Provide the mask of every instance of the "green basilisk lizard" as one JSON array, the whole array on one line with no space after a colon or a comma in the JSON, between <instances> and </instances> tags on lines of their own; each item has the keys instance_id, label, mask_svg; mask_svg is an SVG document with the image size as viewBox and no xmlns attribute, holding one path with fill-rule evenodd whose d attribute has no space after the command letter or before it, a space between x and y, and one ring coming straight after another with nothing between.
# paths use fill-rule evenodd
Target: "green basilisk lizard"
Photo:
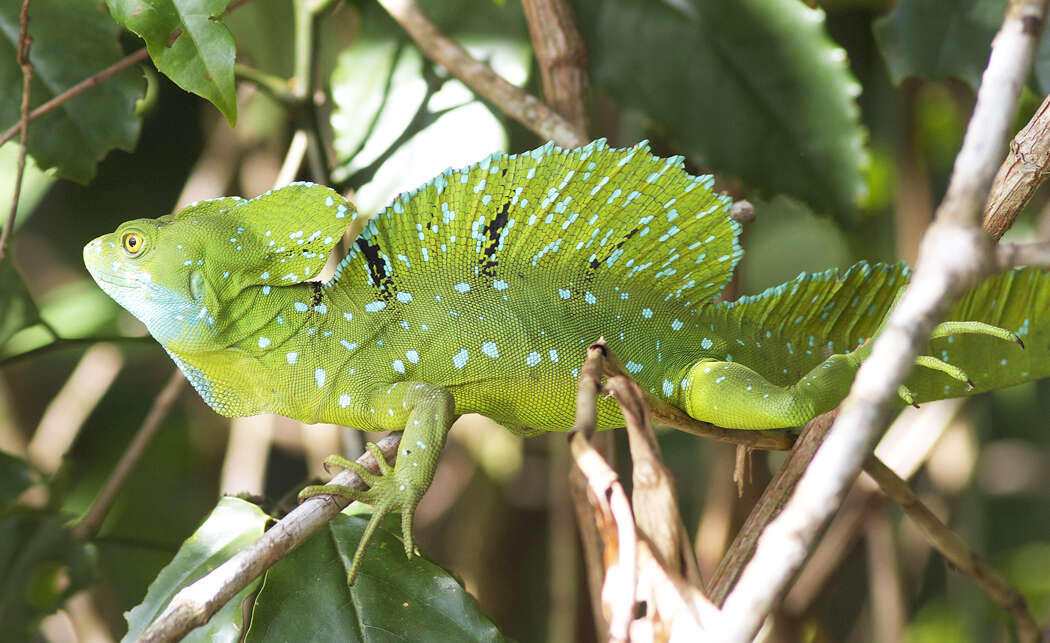
<instances>
[{"instance_id":1,"label":"green basilisk lizard","mask_svg":"<svg viewBox=\"0 0 1050 643\"><path fill-rule=\"evenodd\" d=\"M352 205L328 187L298 182L249 200L232 197L201 201L168 216L130 221L84 247L85 264L102 289L144 323L213 410L230 417L274 412L308 423L325 422L372 430L405 429L394 467L370 444L382 471L378 476L344 460L370 484L368 491L341 491L376 508L349 571L351 583L374 529L385 514L400 511L406 552L412 555L412 514L430 483L449 428L460 413L479 412L523 435L572 427L577 376L588 345L603 335L628 372L647 390L699 420L734 429L769 429L799 425L842 401L874 335L909 277L905 265L855 265L847 271L806 274L756 296L715 304L741 255L738 224L727 216L731 200L712 191L712 177L688 175L681 158L657 159L644 144L616 150L597 140L586 147L566 151L551 144L520 155L497 154L464 169L447 172L398 198L366 225L328 283L312 281L357 214ZM960 396L1050 375L1047 335L1050 295L1046 272L1025 268L993 277L966 295L940 327L901 394L903 403ZM599 402L599 428L619 427L623 421L613 400Z\"/></svg>"}]
</instances>

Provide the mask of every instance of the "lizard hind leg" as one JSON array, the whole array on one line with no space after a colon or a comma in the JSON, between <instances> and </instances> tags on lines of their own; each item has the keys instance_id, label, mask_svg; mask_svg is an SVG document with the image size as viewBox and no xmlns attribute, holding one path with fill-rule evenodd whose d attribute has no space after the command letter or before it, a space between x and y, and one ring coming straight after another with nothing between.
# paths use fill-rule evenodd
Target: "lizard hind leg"
<instances>
[{"instance_id":1,"label":"lizard hind leg","mask_svg":"<svg viewBox=\"0 0 1050 643\"><path fill-rule=\"evenodd\" d=\"M848 354L833 354L793 383L782 385L767 380L763 375L740 363L709 360L701 360L690 367L683 382L682 407L693 418L727 428L742 429L774 429L798 426L818 415L835 407L847 394L858 364Z\"/></svg>"}]
</instances>

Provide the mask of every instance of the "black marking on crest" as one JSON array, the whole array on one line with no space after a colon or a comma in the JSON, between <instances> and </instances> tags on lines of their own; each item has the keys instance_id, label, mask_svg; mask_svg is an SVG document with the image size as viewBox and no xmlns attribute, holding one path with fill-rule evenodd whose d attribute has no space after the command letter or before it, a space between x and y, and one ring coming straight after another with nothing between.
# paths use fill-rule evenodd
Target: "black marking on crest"
<instances>
[{"instance_id":1,"label":"black marking on crest","mask_svg":"<svg viewBox=\"0 0 1050 643\"><path fill-rule=\"evenodd\" d=\"M380 297L385 300L393 297L394 284L391 276L387 274L385 260L381 257L379 245L370 243L367 239L359 237L356 243L365 259L373 286L380 290Z\"/></svg>"},{"instance_id":2,"label":"black marking on crest","mask_svg":"<svg viewBox=\"0 0 1050 643\"><path fill-rule=\"evenodd\" d=\"M498 261L496 257L500 236L507 223L510 204L510 200L505 200L499 213L487 225L482 232L488 239L488 243L482 250L482 257L480 261L482 274L488 277L495 277Z\"/></svg>"},{"instance_id":3,"label":"black marking on crest","mask_svg":"<svg viewBox=\"0 0 1050 643\"><path fill-rule=\"evenodd\" d=\"M632 238L640 229L634 228L615 244L609 247L603 257L599 257L595 252L595 258L589 262L589 268L584 275L583 280L588 282L593 280L596 272L605 261L615 252L624 246L626 242Z\"/></svg>"},{"instance_id":4,"label":"black marking on crest","mask_svg":"<svg viewBox=\"0 0 1050 643\"><path fill-rule=\"evenodd\" d=\"M315 307L321 303L323 298L323 287L321 283L317 281L309 282L312 288L312 292L310 300L310 306Z\"/></svg>"}]
</instances>

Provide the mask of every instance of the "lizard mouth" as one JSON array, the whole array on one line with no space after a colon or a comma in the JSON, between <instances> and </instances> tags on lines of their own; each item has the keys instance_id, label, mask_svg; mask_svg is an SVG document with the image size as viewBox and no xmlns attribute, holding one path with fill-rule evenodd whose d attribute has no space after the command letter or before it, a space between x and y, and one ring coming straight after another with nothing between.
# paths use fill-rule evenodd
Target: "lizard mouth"
<instances>
[{"instance_id":1,"label":"lizard mouth","mask_svg":"<svg viewBox=\"0 0 1050 643\"><path fill-rule=\"evenodd\" d=\"M114 289L121 290L128 290L141 289L152 284L152 278L149 272L139 269L126 269L123 263L118 259L107 257L103 245L104 237L100 237L85 245L83 252L84 264L98 285L108 292Z\"/></svg>"}]
</instances>

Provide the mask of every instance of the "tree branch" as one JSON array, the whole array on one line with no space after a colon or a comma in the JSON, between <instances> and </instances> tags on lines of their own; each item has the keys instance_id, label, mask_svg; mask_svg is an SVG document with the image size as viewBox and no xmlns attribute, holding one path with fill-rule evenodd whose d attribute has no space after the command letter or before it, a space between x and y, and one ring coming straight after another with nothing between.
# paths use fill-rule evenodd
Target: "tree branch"
<instances>
[{"instance_id":1,"label":"tree branch","mask_svg":"<svg viewBox=\"0 0 1050 643\"><path fill-rule=\"evenodd\" d=\"M727 641L750 641L804 560L807 553L863 465L890 416L899 385L904 381L932 330L954 299L994 268L988 241L979 228L979 218L1001 156L1001 151L1046 13L1046 1L1016 0L1009 5L1003 25L999 31L944 201L938 209L937 220L924 238L916 273L860 370L830 434L817 453L786 506L760 537L755 554L725 602L718 637Z\"/></svg>"},{"instance_id":2,"label":"tree branch","mask_svg":"<svg viewBox=\"0 0 1050 643\"><path fill-rule=\"evenodd\" d=\"M904 480L873 454L864 464L864 471L876 481L883 492L902 508L919 527L931 544L956 568L974 579L991 598L1009 611L1015 622L1020 640L1024 643L1036 643L1039 639L1038 627L1027 607L1024 597L1004 580L999 574L970 549L962 538L943 524L919 499Z\"/></svg>"},{"instance_id":3,"label":"tree branch","mask_svg":"<svg viewBox=\"0 0 1050 643\"><path fill-rule=\"evenodd\" d=\"M142 456L185 385L186 380L181 371L176 367L165 386L154 400L149 412L135 436L92 503L88 511L72 530L73 537L79 540L89 540L96 535L105 517L112 506L121 488Z\"/></svg>"},{"instance_id":4,"label":"tree branch","mask_svg":"<svg viewBox=\"0 0 1050 643\"><path fill-rule=\"evenodd\" d=\"M415 0L379 0L380 4L393 16L412 37L425 55L443 66L478 94L496 105L507 114L538 134L542 138L551 140L563 147L570 148L582 146L587 142L582 133L538 99L510 83L497 74L487 65L475 59L459 45L439 31L420 10Z\"/></svg>"},{"instance_id":5,"label":"tree branch","mask_svg":"<svg viewBox=\"0 0 1050 643\"><path fill-rule=\"evenodd\" d=\"M564 0L523 0L522 4L528 24L530 36L540 69L546 101L556 112L566 118L578 132L586 133L589 128L585 101L587 84L586 67L586 47L573 20L571 6Z\"/></svg>"},{"instance_id":6,"label":"tree branch","mask_svg":"<svg viewBox=\"0 0 1050 643\"><path fill-rule=\"evenodd\" d=\"M985 210L984 229L996 240L1000 239L1042 184L1050 172L1050 96L1047 96L1031 119L1015 136L1009 146L1009 153L997 172Z\"/></svg>"},{"instance_id":7,"label":"tree branch","mask_svg":"<svg viewBox=\"0 0 1050 643\"><path fill-rule=\"evenodd\" d=\"M23 0L20 15L20 26L18 46L18 63L21 69L23 77L23 89L20 109L21 117L17 126L20 133L20 141L15 181L11 205L7 219L0 236L0 262L4 259L9 241L12 234L18 207L26 160L29 117L29 109L33 71L29 56L29 51L32 39L28 36L29 10L30 0Z\"/></svg>"}]
</instances>

